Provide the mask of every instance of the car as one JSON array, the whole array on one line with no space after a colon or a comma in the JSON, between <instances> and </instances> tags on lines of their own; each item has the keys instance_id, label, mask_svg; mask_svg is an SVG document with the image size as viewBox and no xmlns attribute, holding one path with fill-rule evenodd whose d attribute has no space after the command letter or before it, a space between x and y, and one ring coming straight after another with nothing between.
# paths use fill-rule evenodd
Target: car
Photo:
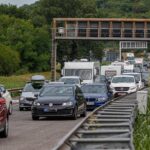
<instances>
[{"instance_id":1,"label":"car","mask_svg":"<svg viewBox=\"0 0 150 150\"><path fill-rule=\"evenodd\" d=\"M4 98L6 99L6 104L9 114L10 115L11 115L13 110L12 103L12 98L10 92L3 86L5 85L0 85L0 95Z\"/></svg>"},{"instance_id":2,"label":"car","mask_svg":"<svg viewBox=\"0 0 150 150\"><path fill-rule=\"evenodd\" d=\"M141 73L133 72L129 72L131 73L123 73L123 75L129 75L134 76L136 81L138 85L138 89L142 89L144 86L144 80L142 80L142 76Z\"/></svg>"},{"instance_id":3,"label":"car","mask_svg":"<svg viewBox=\"0 0 150 150\"><path fill-rule=\"evenodd\" d=\"M107 85L104 83L92 83L94 84L90 84L82 85L81 89L83 93L87 103L87 108L88 110L92 110L104 104L108 101L112 99L113 96L111 91L109 90Z\"/></svg>"},{"instance_id":4,"label":"car","mask_svg":"<svg viewBox=\"0 0 150 150\"><path fill-rule=\"evenodd\" d=\"M65 77L61 77L59 80L60 82L64 82L64 84L75 84L79 86L81 86L82 82L81 78L78 76L63 76Z\"/></svg>"},{"instance_id":5,"label":"car","mask_svg":"<svg viewBox=\"0 0 150 150\"><path fill-rule=\"evenodd\" d=\"M111 81L110 86L110 87L113 92L114 97L120 96L132 93L137 91L138 90L138 86L136 82L135 77L131 75L120 75L118 76L114 76Z\"/></svg>"},{"instance_id":6,"label":"car","mask_svg":"<svg viewBox=\"0 0 150 150\"><path fill-rule=\"evenodd\" d=\"M7 100L3 98L1 94L0 97L1 95L0 100L0 137L6 138L8 136L8 132L9 124L8 126L9 122L9 114L6 103L8 103L5 101Z\"/></svg>"},{"instance_id":7,"label":"car","mask_svg":"<svg viewBox=\"0 0 150 150\"><path fill-rule=\"evenodd\" d=\"M146 71L148 72L142 72L142 79L144 83L144 86L148 86L149 82L150 72Z\"/></svg>"},{"instance_id":8,"label":"car","mask_svg":"<svg viewBox=\"0 0 150 150\"><path fill-rule=\"evenodd\" d=\"M77 119L78 115L82 116L80 117L85 117L86 115L86 101L81 90L77 85L65 84L49 84L45 86L44 86L36 100L34 102L32 106L32 119L35 120L39 120L40 117L70 117L73 119Z\"/></svg>"},{"instance_id":9,"label":"car","mask_svg":"<svg viewBox=\"0 0 150 150\"><path fill-rule=\"evenodd\" d=\"M108 80L105 75L100 75L97 79L96 77L95 83L103 83L108 84Z\"/></svg>"},{"instance_id":10,"label":"car","mask_svg":"<svg viewBox=\"0 0 150 150\"><path fill-rule=\"evenodd\" d=\"M38 95L40 91L45 84L48 84L45 81L45 77L44 77L41 75L35 75L31 77L31 81L26 83L22 91L21 95L19 99L19 110L21 111L25 109L31 109L32 104L34 100Z\"/></svg>"}]
</instances>

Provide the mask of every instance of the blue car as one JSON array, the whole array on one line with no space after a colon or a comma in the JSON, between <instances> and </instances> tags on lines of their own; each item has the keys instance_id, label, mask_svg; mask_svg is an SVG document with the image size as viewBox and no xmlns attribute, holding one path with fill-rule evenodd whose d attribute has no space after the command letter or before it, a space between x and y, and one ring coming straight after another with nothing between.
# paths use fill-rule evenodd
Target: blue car
<instances>
[{"instance_id":1,"label":"blue car","mask_svg":"<svg viewBox=\"0 0 150 150\"><path fill-rule=\"evenodd\" d=\"M81 89L83 93L87 103L87 108L88 110L95 109L95 108L100 106L104 104L108 101L112 99L113 95L111 91L109 90L107 85L103 83L94 83L92 84L86 84L81 87Z\"/></svg>"}]
</instances>

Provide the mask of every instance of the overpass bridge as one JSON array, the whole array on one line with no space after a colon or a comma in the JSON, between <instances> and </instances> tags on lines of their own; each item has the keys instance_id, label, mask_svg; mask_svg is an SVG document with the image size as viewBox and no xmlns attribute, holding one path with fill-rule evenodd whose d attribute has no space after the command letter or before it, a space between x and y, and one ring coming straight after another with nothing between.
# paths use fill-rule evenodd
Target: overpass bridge
<instances>
[{"instance_id":1,"label":"overpass bridge","mask_svg":"<svg viewBox=\"0 0 150 150\"><path fill-rule=\"evenodd\" d=\"M52 43L51 60L51 64L52 80L56 80L56 62L57 44L57 40L92 40L121 41L150 41L150 19L144 19L124 18L55 18L53 19L52 28Z\"/></svg>"}]
</instances>

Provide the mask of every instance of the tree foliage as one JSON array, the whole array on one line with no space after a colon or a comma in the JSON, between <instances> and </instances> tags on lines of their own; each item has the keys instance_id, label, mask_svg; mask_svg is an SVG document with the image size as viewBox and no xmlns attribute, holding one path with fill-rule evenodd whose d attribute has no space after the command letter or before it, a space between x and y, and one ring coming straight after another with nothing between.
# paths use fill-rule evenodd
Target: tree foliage
<instances>
[{"instance_id":1,"label":"tree foliage","mask_svg":"<svg viewBox=\"0 0 150 150\"><path fill-rule=\"evenodd\" d=\"M1 59L0 64L0 74L3 75L9 75L15 72L19 67L20 59L19 54L18 52L11 49L10 47L0 44L0 61Z\"/></svg>"},{"instance_id":2,"label":"tree foliage","mask_svg":"<svg viewBox=\"0 0 150 150\"><path fill-rule=\"evenodd\" d=\"M112 18L129 18L127 17L136 18L150 18L150 11L149 9L150 1L146 0L108 0L40 0L35 3L31 5L25 5L21 7L17 8L16 6L8 5L0 5L0 47L3 47L10 52L11 51L15 55L18 63L16 68L9 71L4 69L4 64L1 63L0 70L0 74L11 74L15 72L34 71L45 71L50 69L50 61L51 39L51 24L53 18L62 17L85 17ZM78 58L89 57L89 52L92 51L94 58L101 60L103 54L102 50L104 46L103 43L98 42L94 41L59 41L58 44L57 60L61 63L66 60L72 60Z\"/></svg>"}]
</instances>

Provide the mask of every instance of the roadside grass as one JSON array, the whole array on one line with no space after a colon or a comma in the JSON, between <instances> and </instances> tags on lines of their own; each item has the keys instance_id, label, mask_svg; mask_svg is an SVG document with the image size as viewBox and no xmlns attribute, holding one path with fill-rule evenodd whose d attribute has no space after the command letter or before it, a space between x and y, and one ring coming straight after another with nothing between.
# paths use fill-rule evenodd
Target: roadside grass
<instances>
[{"instance_id":1,"label":"roadside grass","mask_svg":"<svg viewBox=\"0 0 150 150\"><path fill-rule=\"evenodd\" d=\"M147 109L147 113L146 115L142 115L138 114L136 120L134 127L134 141L135 149L138 150L150 150L150 90L149 92L148 100Z\"/></svg>"},{"instance_id":2,"label":"roadside grass","mask_svg":"<svg viewBox=\"0 0 150 150\"><path fill-rule=\"evenodd\" d=\"M38 75L36 74L44 75L48 81L49 80L51 79L51 73L49 72L40 72L38 73L32 73L21 75L16 75L5 77L7 76L0 76L0 84L3 84L7 89L14 88L19 88L24 86L27 81L30 81L30 79L32 75ZM59 78L59 76L57 73L57 78Z\"/></svg>"}]
</instances>

